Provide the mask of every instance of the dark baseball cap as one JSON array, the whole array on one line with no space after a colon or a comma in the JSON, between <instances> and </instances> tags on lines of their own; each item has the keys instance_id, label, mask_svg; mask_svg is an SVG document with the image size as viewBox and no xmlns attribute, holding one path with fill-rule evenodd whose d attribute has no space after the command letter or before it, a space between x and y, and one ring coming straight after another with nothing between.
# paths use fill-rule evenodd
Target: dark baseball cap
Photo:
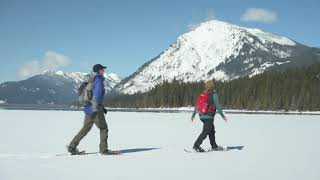
<instances>
[{"instance_id":1,"label":"dark baseball cap","mask_svg":"<svg viewBox=\"0 0 320 180\"><path fill-rule=\"evenodd\" d=\"M97 72L101 69L105 69L108 68L100 64L95 64L93 67L93 72Z\"/></svg>"}]
</instances>

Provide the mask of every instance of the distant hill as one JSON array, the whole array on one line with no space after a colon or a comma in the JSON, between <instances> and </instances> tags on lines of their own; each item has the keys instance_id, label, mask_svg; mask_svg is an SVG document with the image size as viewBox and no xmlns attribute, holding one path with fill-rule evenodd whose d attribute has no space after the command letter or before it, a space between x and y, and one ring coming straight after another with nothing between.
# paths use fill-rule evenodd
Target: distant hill
<instances>
[{"instance_id":1,"label":"distant hill","mask_svg":"<svg viewBox=\"0 0 320 180\"><path fill-rule=\"evenodd\" d=\"M4 102L12 104L69 104L74 101L77 101L78 96L77 94L77 90L80 84L88 78L88 74L79 72L64 72L60 71L54 72L50 71L46 71L38 75L36 75L25 80L14 82L5 82L0 85L0 102ZM106 78L105 84L106 92L110 91L115 85L121 81L121 78L117 75L112 73L105 76Z\"/></svg>"}]
</instances>

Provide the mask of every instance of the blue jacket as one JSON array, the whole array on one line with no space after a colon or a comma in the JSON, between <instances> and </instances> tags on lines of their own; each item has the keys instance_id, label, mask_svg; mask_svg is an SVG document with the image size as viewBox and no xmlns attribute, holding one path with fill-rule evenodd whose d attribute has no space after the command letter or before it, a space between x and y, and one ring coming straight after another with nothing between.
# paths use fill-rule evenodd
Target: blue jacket
<instances>
[{"instance_id":1,"label":"blue jacket","mask_svg":"<svg viewBox=\"0 0 320 180\"><path fill-rule=\"evenodd\" d=\"M92 99L90 103L86 103L84 107L84 110L85 114L90 115L97 113L98 109L99 111L101 107L102 109L105 91L104 82L105 78L99 75L96 75L94 79L93 86L93 91L92 89L93 94Z\"/></svg>"}]
</instances>

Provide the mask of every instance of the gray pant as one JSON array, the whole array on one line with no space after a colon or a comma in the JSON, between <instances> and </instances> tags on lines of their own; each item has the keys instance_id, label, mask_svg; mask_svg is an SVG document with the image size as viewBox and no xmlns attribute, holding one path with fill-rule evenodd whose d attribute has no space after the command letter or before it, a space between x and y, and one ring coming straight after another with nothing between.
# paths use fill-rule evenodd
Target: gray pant
<instances>
[{"instance_id":1,"label":"gray pant","mask_svg":"<svg viewBox=\"0 0 320 180\"><path fill-rule=\"evenodd\" d=\"M219 146L216 144L215 137L215 132L214 119L212 118L210 119L200 119L203 123L203 129L201 133L194 144L194 147L200 147L200 146L204 140L205 140L208 135L209 137L210 143L212 147L212 148L216 148Z\"/></svg>"},{"instance_id":2,"label":"gray pant","mask_svg":"<svg viewBox=\"0 0 320 180\"><path fill-rule=\"evenodd\" d=\"M70 144L69 147L76 148L80 142L87 134L89 132L93 125L94 123L100 130L100 152L102 152L108 149L108 145L107 141L108 137L108 127L105 118L105 114L104 116L103 110L99 110L97 114L98 115L85 115L84 124L82 128L78 133L73 139Z\"/></svg>"}]
</instances>

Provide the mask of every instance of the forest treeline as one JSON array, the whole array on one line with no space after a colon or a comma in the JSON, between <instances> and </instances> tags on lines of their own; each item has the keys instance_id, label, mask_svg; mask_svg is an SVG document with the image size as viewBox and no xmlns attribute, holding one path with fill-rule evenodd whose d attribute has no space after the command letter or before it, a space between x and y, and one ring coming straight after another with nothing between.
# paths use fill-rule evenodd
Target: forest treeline
<instances>
[{"instance_id":1,"label":"forest treeline","mask_svg":"<svg viewBox=\"0 0 320 180\"><path fill-rule=\"evenodd\" d=\"M269 110L281 110L320 111L320 64L315 64L306 67L294 68L283 71L268 71L250 78L245 77L225 82L217 81L215 82L220 101L225 109ZM198 94L204 90L203 82L185 83L174 79L172 82L164 82L145 93L139 93L132 95L117 95L107 96L105 100L105 105L109 107L136 108L157 107L172 107L193 106L196 101Z\"/></svg>"}]
</instances>

